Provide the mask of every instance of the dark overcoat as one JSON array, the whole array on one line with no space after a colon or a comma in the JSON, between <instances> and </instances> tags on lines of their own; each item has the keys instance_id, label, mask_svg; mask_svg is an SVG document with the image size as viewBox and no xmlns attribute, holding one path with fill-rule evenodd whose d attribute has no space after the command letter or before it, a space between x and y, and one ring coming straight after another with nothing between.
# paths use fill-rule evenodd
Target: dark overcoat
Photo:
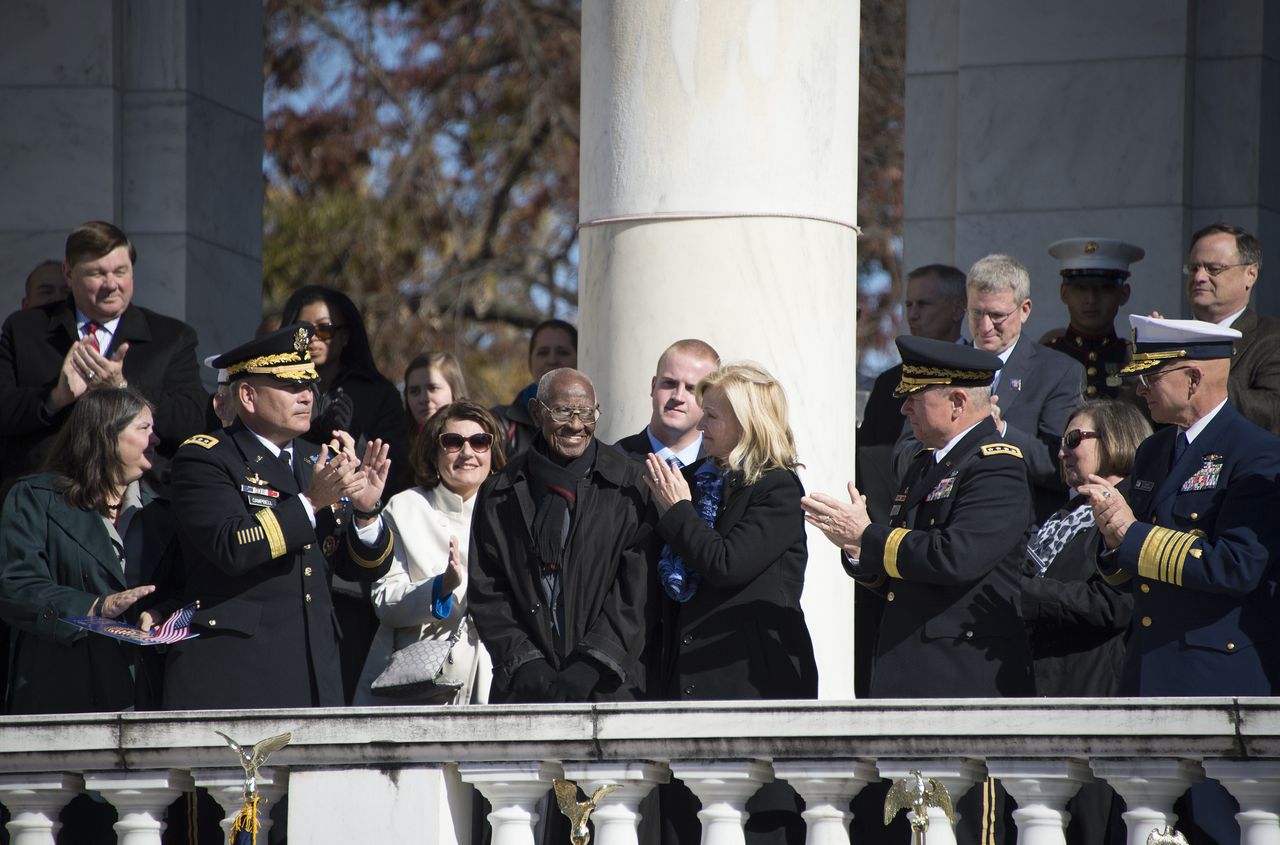
<instances>
[{"instance_id":1,"label":"dark overcoat","mask_svg":"<svg viewBox=\"0 0 1280 845\"><path fill-rule=\"evenodd\" d=\"M0 329L0 479L11 480L42 465L50 443L70 413L71 405L54 415L47 414L42 405L56 385L65 355L78 338L73 301L68 300L13 313ZM123 363L124 379L155 405L155 431L160 440L156 450L162 458L170 458L184 439L204 429L207 394L200 381L195 331L185 323L132 304L122 314L106 355L110 356L125 342L130 344Z\"/></svg>"},{"instance_id":2,"label":"dark overcoat","mask_svg":"<svg viewBox=\"0 0 1280 845\"><path fill-rule=\"evenodd\" d=\"M1280 435L1280 318L1259 315L1252 307L1248 307L1230 326L1242 332L1242 337L1235 342L1228 384L1228 394L1231 402L1246 419L1274 434Z\"/></svg>"},{"instance_id":3,"label":"dark overcoat","mask_svg":"<svg viewBox=\"0 0 1280 845\"><path fill-rule=\"evenodd\" d=\"M1099 697L1115 695L1124 658L1124 641L1132 611L1133 599L1129 591L1107 584L1096 564L1101 534L1095 525L1078 533L1063 546L1042 577L1034 574L1039 569L1028 560L1027 575L1022 581L1021 608L1030 633L1037 695L1055 697ZM1072 509L1086 500L1077 497L1068 505ZM1124 493L1129 489L1127 480L1116 486Z\"/></svg>"},{"instance_id":4,"label":"dark overcoat","mask_svg":"<svg viewBox=\"0 0 1280 845\"><path fill-rule=\"evenodd\" d=\"M490 701L506 701L513 673L527 662L543 657L556 669L577 649L584 652L609 670L593 695L594 700L632 700L644 690L645 674L640 658L646 644L646 610L655 556L652 510L639 464L603 444L588 475L578 481L567 556L561 572L566 631L558 646L537 574L541 567L530 530L536 510L530 487L527 452L519 454L499 473L486 480L477 494L471 533L468 597L470 612L495 668Z\"/></svg>"},{"instance_id":5,"label":"dark overcoat","mask_svg":"<svg viewBox=\"0 0 1280 845\"><path fill-rule=\"evenodd\" d=\"M43 474L20 479L8 493L0 521L0 615L12 628L9 659L8 713L100 712L127 709L135 706L135 662L141 655L138 647L58 621L60 617L85 616L98 597L158 580L165 568L173 566L177 548L169 515L161 502L151 502L133 517L143 530L143 554L137 583L127 583L118 553L100 514L71 506L59 491L54 475ZM146 603L138 603L125 617L133 623Z\"/></svg>"},{"instance_id":6,"label":"dark overcoat","mask_svg":"<svg viewBox=\"0 0 1280 845\"><path fill-rule=\"evenodd\" d=\"M1249 422L1228 401L1194 440L1174 466L1169 466L1178 429L1171 425L1148 438L1137 450L1128 501L1137 521L1130 526L1115 553L1099 555L1099 563L1114 582L1131 584L1134 603L1120 695L1272 695L1280 678L1280 641L1275 620L1280 617L1276 571L1280 549L1280 439Z\"/></svg>"},{"instance_id":7,"label":"dark overcoat","mask_svg":"<svg viewBox=\"0 0 1280 845\"><path fill-rule=\"evenodd\" d=\"M884 602L870 687L872 697L969 697L1030 695L1033 690L1029 641L1019 609L1019 577L1031 517L1026 466L1017 449L1002 441L991 418L984 418L937 464L931 451L923 451L908 469L906 482L895 498L889 525L871 524L862 537L859 580L882 593Z\"/></svg>"},{"instance_id":8,"label":"dark overcoat","mask_svg":"<svg viewBox=\"0 0 1280 845\"><path fill-rule=\"evenodd\" d=\"M708 526L689 500L675 503L660 519L657 532L701 579L694 595L685 603L670 602L666 694L668 700L692 701L714 699L800 699L817 697L818 678L812 643L800 602L807 560L806 532L800 498L805 494L799 478L790 470L773 468L752 485L742 485L740 474L730 473L725 480L720 509L714 527ZM696 464L685 469L691 485Z\"/></svg>"},{"instance_id":9,"label":"dark overcoat","mask_svg":"<svg viewBox=\"0 0 1280 845\"><path fill-rule=\"evenodd\" d=\"M344 702L338 655L339 628L332 609L331 582L334 574L355 581L374 581L389 571L392 534L384 525L373 545L363 544L347 521L339 521L329 507L319 511L313 528L300 493L306 491L319 446L295 438L292 472L239 422L215 435L198 435L180 448L173 464L173 507L185 562L185 600L201 603L192 625L201 635L172 647L166 664L164 704L167 709L191 709L341 706Z\"/></svg>"}]
</instances>

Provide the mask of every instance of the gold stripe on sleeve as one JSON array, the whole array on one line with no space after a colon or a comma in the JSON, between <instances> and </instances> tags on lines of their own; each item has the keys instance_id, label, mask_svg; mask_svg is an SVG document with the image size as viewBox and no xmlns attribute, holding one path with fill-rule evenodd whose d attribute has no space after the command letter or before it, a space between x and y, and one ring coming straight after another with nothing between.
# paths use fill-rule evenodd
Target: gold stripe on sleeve
<instances>
[{"instance_id":1,"label":"gold stripe on sleeve","mask_svg":"<svg viewBox=\"0 0 1280 845\"><path fill-rule=\"evenodd\" d=\"M895 528L890 533L885 543L883 561L885 571L891 578L902 579L897 560L900 544L910 530L905 528Z\"/></svg>"},{"instance_id":2,"label":"gold stripe on sleeve","mask_svg":"<svg viewBox=\"0 0 1280 845\"><path fill-rule=\"evenodd\" d=\"M1161 527L1153 527L1145 539L1139 553L1138 574L1143 577L1181 587L1183 579L1183 569L1187 557L1198 538L1194 534Z\"/></svg>"},{"instance_id":3,"label":"gold stripe on sleeve","mask_svg":"<svg viewBox=\"0 0 1280 845\"><path fill-rule=\"evenodd\" d=\"M272 560L283 556L288 552L282 529L274 513L267 508L254 513L255 517L261 524L268 542Z\"/></svg>"},{"instance_id":4,"label":"gold stripe on sleeve","mask_svg":"<svg viewBox=\"0 0 1280 845\"><path fill-rule=\"evenodd\" d=\"M352 541L352 536L356 530L354 524L348 526L347 543L352 559L363 568L375 568L381 565L394 548L394 531L384 522L388 535L384 550L377 558L369 559L361 557Z\"/></svg>"}]
</instances>

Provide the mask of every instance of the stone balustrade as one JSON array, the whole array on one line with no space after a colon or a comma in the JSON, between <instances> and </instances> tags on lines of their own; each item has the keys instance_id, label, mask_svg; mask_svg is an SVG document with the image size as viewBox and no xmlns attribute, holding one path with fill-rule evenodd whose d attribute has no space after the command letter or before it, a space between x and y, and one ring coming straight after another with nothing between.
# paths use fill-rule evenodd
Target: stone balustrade
<instances>
[{"instance_id":1,"label":"stone balustrade","mask_svg":"<svg viewBox=\"0 0 1280 845\"><path fill-rule=\"evenodd\" d=\"M467 842L473 786L490 801L494 845L532 845L540 813L556 811L544 799L553 778L566 776L590 791L607 782L620 784L593 815L596 845L636 844L642 801L657 784L679 776L702 801L703 845L742 843L745 803L761 783L784 778L803 796L810 845L849 843L850 800L868 783L916 769L945 783L955 797L984 777L997 777L1019 804L1015 819L1023 845L1064 843L1065 804L1084 781L1105 779L1126 801L1130 845L1144 845L1150 830L1174 823L1172 804L1189 784L1206 777L1217 779L1237 798L1244 845L1280 843L1280 705L1273 699L1190 698L1186 699L984 700L725 703L702 705L501 706L181 712L8 717L0 720L0 800L12 814L9 828L13 845L47 845L54 841L59 810L80 791L94 790L118 809L118 841L127 845L159 844L165 807L183 791L206 787L231 819L240 802L241 772L215 729L249 744L289 730L294 741L272 757L259 789L273 803L287 793L289 841L298 845L363 841L447 843ZM944 816L931 814L930 845L955 842Z\"/></svg>"}]
</instances>

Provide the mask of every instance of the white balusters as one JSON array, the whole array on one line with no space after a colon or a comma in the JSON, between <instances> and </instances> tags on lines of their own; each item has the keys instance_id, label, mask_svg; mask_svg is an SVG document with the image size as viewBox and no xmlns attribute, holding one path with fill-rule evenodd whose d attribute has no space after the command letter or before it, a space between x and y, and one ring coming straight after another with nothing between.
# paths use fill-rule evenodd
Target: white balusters
<instances>
[{"instance_id":1,"label":"white balusters","mask_svg":"<svg viewBox=\"0 0 1280 845\"><path fill-rule=\"evenodd\" d=\"M119 818L115 825L118 845L160 845L162 832L165 828L164 817L168 806L181 794L195 788L191 777L186 771L170 770L144 770L136 771L89 772L84 775L86 789L97 791L116 808Z\"/></svg>"},{"instance_id":2,"label":"white balusters","mask_svg":"<svg viewBox=\"0 0 1280 845\"><path fill-rule=\"evenodd\" d=\"M207 789L223 811L224 817L220 823L225 836L229 837L231 825L244 803L244 772L241 767L220 769L202 769L192 771L195 787ZM271 812L284 796L288 781L288 770L270 767L260 770L256 783L257 790L262 799L259 803L259 842L266 842L265 836L272 826Z\"/></svg>"},{"instance_id":3,"label":"white balusters","mask_svg":"<svg viewBox=\"0 0 1280 845\"><path fill-rule=\"evenodd\" d=\"M1145 845L1151 831L1176 824L1177 819L1172 810L1173 804L1192 783L1203 778L1203 772L1199 763L1193 761L1163 758L1096 760L1090 762L1093 772L1108 782L1125 801L1127 809L1123 816L1127 826L1127 845Z\"/></svg>"},{"instance_id":4,"label":"white balusters","mask_svg":"<svg viewBox=\"0 0 1280 845\"><path fill-rule=\"evenodd\" d=\"M1019 807L1012 813L1018 829L1018 842L1022 845L1065 845L1065 829L1070 816L1065 809L1066 804L1075 794L1082 784L1093 780L1088 765L1080 760L1049 759L989 759L986 765L990 776L998 779Z\"/></svg>"},{"instance_id":5,"label":"white balusters","mask_svg":"<svg viewBox=\"0 0 1280 845\"><path fill-rule=\"evenodd\" d=\"M9 832L11 845L54 845L57 832L61 826L58 820L61 809L84 788L83 780L78 774L56 773L28 773L0 775L0 802L10 810L11 819L6 825Z\"/></svg>"},{"instance_id":6,"label":"white balusters","mask_svg":"<svg viewBox=\"0 0 1280 845\"><path fill-rule=\"evenodd\" d=\"M595 790L606 784L616 784L621 787L605 797L590 816L595 831L592 841L598 845L638 845L638 828L641 818L639 806L655 785L668 782L671 775L667 767L647 762L564 762L564 778L576 782L589 799Z\"/></svg>"},{"instance_id":7,"label":"white balusters","mask_svg":"<svg viewBox=\"0 0 1280 845\"><path fill-rule=\"evenodd\" d=\"M714 761L672 761L671 770L700 800L702 807L698 814L702 827L701 845L744 845L745 839L743 827L747 817L745 805L761 785L774 779L769 763L756 760L718 760Z\"/></svg>"},{"instance_id":8,"label":"white balusters","mask_svg":"<svg viewBox=\"0 0 1280 845\"><path fill-rule=\"evenodd\" d=\"M1241 828L1241 845L1280 845L1280 761L1271 760L1230 761L1226 760L1205 760L1203 765L1206 775L1219 781L1240 804L1240 812L1235 816Z\"/></svg>"},{"instance_id":9,"label":"white balusters","mask_svg":"<svg viewBox=\"0 0 1280 845\"><path fill-rule=\"evenodd\" d=\"M848 830L852 815L848 808L852 799L869 783L880 780L874 763L856 760L775 760L773 765L775 777L787 781L804 800L806 808L802 814L807 826L806 845L849 845L850 840Z\"/></svg>"},{"instance_id":10,"label":"white balusters","mask_svg":"<svg viewBox=\"0 0 1280 845\"><path fill-rule=\"evenodd\" d=\"M561 775L562 769L559 763L531 762L489 763L467 763L458 765L459 773L463 781L474 784L494 808L488 816L492 829L492 845L534 845L534 826L538 820L537 803L547 794L553 780ZM553 807L549 812L559 812Z\"/></svg>"}]
</instances>

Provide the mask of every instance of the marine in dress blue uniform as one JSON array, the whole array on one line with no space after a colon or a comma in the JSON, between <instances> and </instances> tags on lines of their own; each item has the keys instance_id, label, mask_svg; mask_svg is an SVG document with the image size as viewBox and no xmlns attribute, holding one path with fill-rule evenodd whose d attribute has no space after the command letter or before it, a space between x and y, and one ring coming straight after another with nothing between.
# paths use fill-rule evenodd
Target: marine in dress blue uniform
<instances>
[{"instance_id":1,"label":"marine in dress blue uniform","mask_svg":"<svg viewBox=\"0 0 1280 845\"><path fill-rule=\"evenodd\" d=\"M185 597L200 603L192 626L201 636L174 646L166 664L164 707L172 709L316 706L339 706L344 704L338 657L339 632L333 611L330 584L334 574L356 581L372 581L388 572L393 537L379 518L365 543L350 522L355 509L315 507L306 498L315 463L323 459L320 446L295 438L287 445L293 455L287 464L247 425L243 410L240 419L218 434L192 436L178 451L173 465L173 507L186 567ZM227 369L233 388L240 377L265 376L287 384L309 384L317 378L307 350L310 325L299 323L216 358L214 366Z\"/></svg>"}]
</instances>

